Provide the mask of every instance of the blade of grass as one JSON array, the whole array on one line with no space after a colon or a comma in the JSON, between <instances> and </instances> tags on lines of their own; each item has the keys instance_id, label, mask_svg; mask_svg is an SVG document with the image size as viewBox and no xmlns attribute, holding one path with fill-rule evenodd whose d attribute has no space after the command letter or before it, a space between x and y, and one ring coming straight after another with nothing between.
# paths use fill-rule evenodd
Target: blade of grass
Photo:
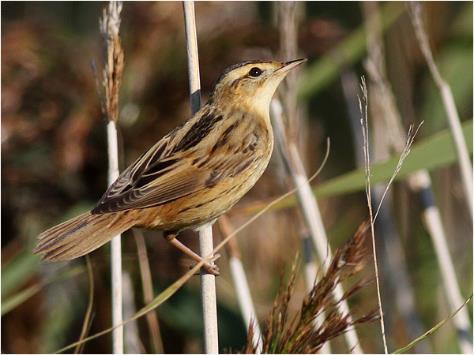
<instances>
[{"instance_id":1,"label":"blade of grass","mask_svg":"<svg viewBox=\"0 0 474 355\"><path fill-rule=\"evenodd\" d=\"M431 136L413 146L410 153L395 180L399 180L406 177L412 173L421 169L431 170L446 165L455 161L455 155L451 137L450 137L448 129ZM317 196L333 196L345 193L353 192L362 190L364 186L364 173L363 169L357 169L351 172L329 180L321 184L318 188L314 189ZM383 162L375 164L371 167L372 177L372 183L383 182L387 182L391 176L391 172L397 166L398 158L395 154L393 157ZM472 137L473 121L464 122L463 129L467 141L472 147Z\"/></svg>"},{"instance_id":2,"label":"blade of grass","mask_svg":"<svg viewBox=\"0 0 474 355\"><path fill-rule=\"evenodd\" d=\"M472 293L465 302L458 308L446 318L439 322L434 326L423 334L415 339L405 346L394 351L393 354L398 354L406 352L409 350L419 342L435 332L439 329L449 321L455 317L468 303L472 301L473 295Z\"/></svg>"},{"instance_id":3,"label":"blade of grass","mask_svg":"<svg viewBox=\"0 0 474 355\"><path fill-rule=\"evenodd\" d=\"M39 283L31 286L21 291L10 297L6 301L2 301L1 314L2 316L8 313L17 307L25 302L36 294L41 290L43 285Z\"/></svg>"},{"instance_id":4,"label":"blade of grass","mask_svg":"<svg viewBox=\"0 0 474 355\"><path fill-rule=\"evenodd\" d=\"M4 265L2 265L1 276L1 293L2 299L7 295L23 284L27 280L37 273L39 263L40 259L37 255L33 255L30 248L24 248Z\"/></svg>"},{"instance_id":5,"label":"blade of grass","mask_svg":"<svg viewBox=\"0 0 474 355\"><path fill-rule=\"evenodd\" d=\"M456 156L449 130L444 130L424 139L412 146L410 155L407 157L399 173L395 178L396 182L421 169L432 170L443 167L456 161ZM364 190L365 186L364 173L364 169L360 168L320 183L318 187L313 187L312 190L317 197L331 197L346 193L358 192ZM399 158L395 155L384 161L371 166L371 180L373 184L383 182L387 182L391 177L393 171L396 166ZM259 211L268 204L269 200L265 200L247 204L242 207L238 207L234 208L233 213L238 214L253 214ZM471 120L463 123L463 132L472 154L473 130L473 121ZM296 205L296 197L290 196L272 207L272 211L292 207Z\"/></svg>"},{"instance_id":6,"label":"blade of grass","mask_svg":"<svg viewBox=\"0 0 474 355\"><path fill-rule=\"evenodd\" d=\"M315 95L333 80L337 79L342 68L360 59L365 52L366 48L364 25L362 25L354 31L331 51L313 64L308 66L302 77L302 79L299 84L298 93L298 98L303 101L308 99L311 95ZM388 29L393 22L402 14L404 9L402 5L398 3L388 3L382 8L381 15L383 22L383 30Z\"/></svg>"},{"instance_id":7,"label":"blade of grass","mask_svg":"<svg viewBox=\"0 0 474 355\"><path fill-rule=\"evenodd\" d=\"M1 314L2 316L8 313L28 300L45 287L52 283L67 279L81 274L85 270L81 267L76 267L66 271L60 275L55 276L46 281L39 282L24 289L12 295L5 299L5 301L2 297L1 308Z\"/></svg>"}]
</instances>

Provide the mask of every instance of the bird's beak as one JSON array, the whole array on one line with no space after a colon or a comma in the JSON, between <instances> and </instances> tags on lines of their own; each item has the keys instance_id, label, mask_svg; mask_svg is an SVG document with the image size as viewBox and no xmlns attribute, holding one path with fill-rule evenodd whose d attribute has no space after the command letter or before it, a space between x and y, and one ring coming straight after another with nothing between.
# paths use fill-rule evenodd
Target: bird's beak
<instances>
[{"instance_id":1,"label":"bird's beak","mask_svg":"<svg viewBox=\"0 0 474 355\"><path fill-rule=\"evenodd\" d=\"M298 59L283 63L283 66L277 70L279 71L277 72L286 73L292 69L307 61L306 57L301 59Z\"/></svg>"}]
</instances>

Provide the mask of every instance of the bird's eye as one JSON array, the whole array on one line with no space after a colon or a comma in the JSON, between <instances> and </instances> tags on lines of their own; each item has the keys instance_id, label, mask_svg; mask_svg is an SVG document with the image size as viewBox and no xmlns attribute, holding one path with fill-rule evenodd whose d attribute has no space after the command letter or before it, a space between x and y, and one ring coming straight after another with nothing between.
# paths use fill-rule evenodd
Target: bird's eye
<instances>
[{"instance_id":1,"label":"bird's eye","mask_svg":"<svg viewBox=\"0 0 474 355\"><path fill-rule=\"evenodd\" d=\"M257 77L261 75L262 74L262 70L257 67L254 67L250 69L249 74L252 77Z\"/></svg>"}]
</instances>

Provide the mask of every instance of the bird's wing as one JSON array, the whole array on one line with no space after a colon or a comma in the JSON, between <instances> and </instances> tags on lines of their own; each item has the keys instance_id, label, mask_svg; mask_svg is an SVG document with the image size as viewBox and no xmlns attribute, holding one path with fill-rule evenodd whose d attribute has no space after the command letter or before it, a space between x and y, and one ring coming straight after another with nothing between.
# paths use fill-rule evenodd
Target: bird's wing
<instances>
[{"instance_id":1,"label":"bird's wing","mask_svg":"<svg viewBox=\"0 0 474 355\"><path fill-rule=\"evenodd\" d=\"M91 213L99 213L112 212L136 208L144 208L162 204L197 191L204 183L206 176L204 171L193 171L183 150L173 151L176 141L173 132L163 138L120 174L116 181L110 186Z\"/></svg>"},{"instance_id":2,"label":"bird's wing","mask_svg":"<svg viewBox=\"0 0 474 355\"><path fill-rule=\"evenodd\" d=\"M160 205L191 194L214 185L220 180L235 173L236 168L253 157L243 156L237 153L229 157L216 152L209 160L209 147L192 144L192 138L196 136L196 125L203 125L202 121L216 119L210 116L204 116L199 120L188 123L180 129L167 135L126 169L108 189L91 213L102 213L144 208Z\"/></svg>"},{"instance_id":3,"label":"bird's wing","mask_svg":"<svg viewBox=\"0 0 474 355\"><path fill-rule=\"evenodd\" d=\"M168 166L173 168L167 172L155 171L157 172L145 172L138 180L132 181L128 184L120 191L110 193L106 193L92 213L97 213L111 212L123 210L145 208L163 204L198 191L205 186L206 175L201 171L192 171L182 163L175 163ZM169 164L166 160L163 164Z\"/></svg>"}]
</instances>

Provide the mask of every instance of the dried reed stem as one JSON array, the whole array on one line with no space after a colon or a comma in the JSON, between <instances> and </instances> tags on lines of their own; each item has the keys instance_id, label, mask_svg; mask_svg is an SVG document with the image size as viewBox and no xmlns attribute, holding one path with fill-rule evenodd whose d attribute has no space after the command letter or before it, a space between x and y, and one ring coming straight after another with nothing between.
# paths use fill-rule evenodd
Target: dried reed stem
<instances>
[{"instance_id":1,"label":"dried reed stem","mask_svg":"<svg viewBox=\"0 0 474 355\"><path fill-rule=\"evenodd\" d=\"M236 295L243 318L247 329L252 335L252 343L258 355L262 352L261 332L251 295L244 268L243 267L238 246L236 241L233 239L228 242L226 249L229 259L230 269ZM218 224L223 235L228 235L232 233L234 229L228 217L224 215L218 219Z\"/></svg>"},{"instance_id":2,"label":"dried reed stem","mask_svg":"<svg viewBox=\"0 0 474 355\"><path fill-rule=\"evenodd\" d=\"M199 69L198 50L196 29L194 7L194 1L184 1L183 4L188 62L188 67L190 90L191 109L193 114L199 110L200 106L200 82ZM218 337L217 316L215 276L207 273L201 270L201 288L204 328L204 341L206 353L218 353ZM200 255L204 258L213 254L213 245L212 222L201 227L199 231Z\"/></svg>"},{"instance_id":3,"label":"dried reed stem","mask_svg":"<svg viewBox=\"0 0 474 355\"><path fill-rule=\"evenodd\" d=\"M442 77L435 63L432 52L430 48L428 37L424 29L423 22L421 16L421 5L417 2L409 2L408 5L411 19L420 48L426 61L434 81L439 90L450 127L459 161L462 181L464 189L466 202L467 202L472 220L473 208L473 178L472 173L473 169L468 150L461 127L459 116L451 89L448 83Z\"/></svg>"},{"instance_id":4,"label":"dried reed stem","mask_svg":"<svg viewBox=\"0 0 474 355\"><path fill-rule=\"evenodd\" d=\"M305 286L307 293L313 288L315 281L317 277L317 268L315 263L313 259L313 253L312 249L311 238L307 230L305 225L300 235L301 241L302 246L301 246L303 257L304 270Z\"/></svg>"},{"instance_id":5,"label":"dried reed stem","mask_svg":"<svg viewBox=\"0 0 474 355\"><path fill-rule=\"evenodd\" d=\"M144 348L142 343L140 339L140 332L137 325L137 322L131 322L125 326L124 345L125 352L129 354L140 354L144 352ZM122 274L123 302L123 308L124 318L127 319L131 317L136 313L135 300L133 289L133 284L130 275L126 270Z\"/></svg>"},{"instance_id":6,"label":"dried reed stem","mask_svg":"<svg viewBox=\"0 0 474 355\"><path fill-rule=\"evenodd\" d=\"M204 332L204 338L205 352L209 354L218 354L218 335L217 314L216 297L215 276L201 269L201 291L203 312ZM212 224L206 224L199 231L200 255L203 257L213 254L213 245Z\"/></svg>"},{"instance_id":7,"label":"dried reed stem","mask_svg":"<svg viewBox=\"0 0 474 355\"><path fill-rule=\"evenodd\" d=\"M298 26L304 13L303 8L300 3L292 1L284 1L276 3L280 39L280 49L283 60L292 60L299 57L298 48ZM296 93L298 73L293 71L288 74L284 83L280 91L284 102L287 115L286 129L285 130L288 141L295 142L300 142L300 148L302 140L300 139L302 125L306 123L301 120L298 109ZM312 255L312 245L305 226L303 226L304 233L300 233L304 266L305 287L309 293L314 286L317 274L317 268ZM320 352L329 354L332 353L330 343L326 342L321 347ZM321 325L325 316L322 314L314 319L314 326L318 329Z\"/></svg>"},{"instance_id":8,"label":"dried reed stem","mask_svg":"<svg viewBox=\"0 0 474 355\"><path fill-rule=\"evenodd\" d=\"M149 304L153 299L153 285L149 261L147 254L145 240L142 231L137 229L133 229L137 250L142 286L143 298L144 304ZM149 312L146 316L147 323L153 347L154 353L162 353L164 352L161 334L158 319L156 312Z\"/></svg>"},{"instance_id":9,"label":"dried reed stem","mask_svg":"<svg viewBox=\"0 0 474 355\"><path fill-rule=\"evenodd\" d=\"M120 15L122 8L122 2L109 2L107 8L103 10L103 15L99 22L101 34L103 35L106 44L107 56L103 76L103 83L105 95L105 101L102 105L108 120L107 129L108 155L109 168L108 173L108 181L109 185L115 181L119 175L118 153L117 132L116 123L118 119L118 103L119 91L123 69L123 63L124 57L119 35L120 23ZM112 317L112 323L114 326L122 323L123 318L122 311L122 275L121 242L120 235L116 235L111 241ZM119 354L123 353L123 327L118 327L112 332L113 354Z\"/></svg>"},{"instance_id":10,"label":"dried reed stem","mask_svg":"<svg viewBox=\"0 0 474 355\"><path fill-rule=\"evenodd\" d=\"M323 269L326 270L328 263L332 256L325 230L316 200L313 194L300 157L297 149L294 143L287 141L282 118L283 113L281 105L278 100L274 99L271 104L271 116L276 139L281 153L288 171L293 181L300 206L318 254ZM350 328L344 334L349 348L356 353L363 353L357 334L354 328ZM344 292L341 285L337 284L334 289L333 294L336 299L342 299ZM349 307L347 303L344 299L339 305L341 311L350 317Z\"/></svg>"},{"instance_id":11,"label":"dried reed stem","mask_svg":"<svg viewBox=\"0 0 474 355\"><path fill-rule=\"evenodd\" d=\"M304 8L301 3L293 1L282 1L276 3L277 9L279 33L280 37L280 51L283 60L293 60L300 57L298 49L298 27L304 14ZM300 118L298 110L297 99L296 95L298 80L298 71L290 71L285 80L280 91L282 95L287 115L286 130L289 140L297 140L301 132L303 122Z\"/></svg>"},{"instance_id":12,"label":"dried reed stem","mask_svg":"<svg viewBox=\"0 0 474 355\"><path fill-rule=\"evenodd\" d=\"M111 272L112 294L112 325L120 324L123 318L122 299L122 269L121 246L121 235L116 235L111 241ZM114 182L119 175L118 172L118 157L117 134L115 122L111 121L107 124L108 147L110 167L116 165L116 171L113 167L109 169L109 185ZM114 330L112 335L113 349L114 354L123 354L123 327L119 327ZM112 158L115 154L116 159Z\"/></svg>"},{"instance_id":13,"label":"dried reed stem","mask_svg":"<svg viewBox=\"0 0 474 355\"><path fill-rule=\"evenodd\" d=\"M86 264L88 275L89 286L89 290L88 303L79 339L80 342L85 338L87 333L89 330L92 323L92 312L94 301L94 280L92 266L89 255L86 255L85 260L86 258ZM75 349L74 354L78 354L82 352L84 344L79 344Z\"/></svg>"},{"instance_id":14,"label":"dried reed stem","mask_svg":"<svg viewBox=\"0 0 474 355\"><path fill-rule=\"evenodd\" d=\"M456 311L457 307L464 302L457 279L456 274L447 243L438 208L432 203L423 210L423 217L429 233L432 239L440 270L450 310L452 312ZM452 319L454 325L458 336L458 344L463 354L473 354L472 340L471 336L472 332L467 308L463 308ZM430 186L430 179L428 174L417 173L419 174L415 177L417 186L420 187L420 195L421 197L432 201L432 193L428 186Z\"/></svg>"}]
</instances>

